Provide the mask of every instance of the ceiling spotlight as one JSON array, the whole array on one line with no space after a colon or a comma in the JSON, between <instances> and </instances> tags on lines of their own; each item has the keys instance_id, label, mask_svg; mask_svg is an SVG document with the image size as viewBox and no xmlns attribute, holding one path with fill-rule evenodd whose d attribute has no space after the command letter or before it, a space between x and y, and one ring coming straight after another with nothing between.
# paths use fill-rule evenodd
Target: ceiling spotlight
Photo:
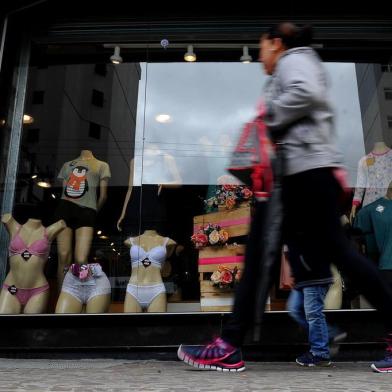
<instances>
[{"instance_id":1,"label":"ceiling spotlight","mask_svg":"<svg viewBox=\"0 0 392 392\"><path fill-rule=\"evenodd\" d=\"M100 231L99 229L97 232L97 235L101 235L102 233L101 229Z\"/></svg>"},{"instance_id":2,"label":"ceiling spotlight","mask_svg":"<svg viewBox=\"0 0 392 392\"><path fill-rule=\"evenodd\" d=\"M100 239L106 240L110 237L103 235L99 236Z\"/></svg>"},{"instance_id":3,"label":"ceiling spotlight","mask_svg":"<svg viewBox=\"0 0 392 392\"><path fill-rule=\"evenodd\" d=\"M115 244L113 242L109 245L113 246Z\"/></svg>"},{"instance_id":4,"label":"ceiling spotlight","mask_svg":"<svg viewBox=\"0 0 392 392\"><path fill-rule=\"evenodd\" d=\"M242 63L247 64L251 62L252 61L252 57L249 55L248 46L244 46L243 49L243 54L240 58L240 60Z\"/></svg>"},{"instance_id":5,"label":"ceiling spotlight","mask_svg":"<svg viewBox=\"0 0 392 392\"><path fill-rule=\"evenodd\" d=\"M114 50L114 54L110 57L110 59L112 63L117 65L122 63L123 61L122 57L120 55L120 48L119 46L115 46Z\"/></svg>"},{"instance_id":6,"label":"ceiling spotlight","mask_svg":"<svg viewBox=\"0 0 392 392\"><path fill-rule=\"evenodd\" d=\"M24 114L23 117L23 124L32 124L34 121L33 117L27 114Z\"/></svg>"},{"instance_id":7,"label":"ceiling spotlight","mask_svg":"<svg viewBox=\"0 0 392 392\"><path fill-rule=\"evenodd\" d=\"M184 56L184 60L188 62L195 62L196 60L196 56L193 50L193 46L188 44L187 51Z\"/></svg>"},{"instance_id":8,"label":"ceiling spotlight","mask_svg":"<svg viewBox=\"0 0 392 392\"><path fill-rule=\"evenodd\" d=\"M171 120L171 116L167 114L160 114L155 117L155 120L160 123L169 123Z\"/></svg>"},{"instance_id":9,"label":"ceiling spotlight","mask_svg":"<svg viewBox=\"0 0 392 392\"><path fill-rule=\"evenodd\" d=\"M38 180L37 185L40 187L45 188L49 188L51 187L51 183L50 185L49 181L43 180L39 181Z\"/></svg>"},{"instance_id":10,"label":"ceiling spotlight","mask_svg":"<svg viewBox=\"0 0 392 392\"><path fill-rule=\"evenodd\" d=\"M39 176L37 174L33 174L31 177L31 179L35 179Z\"/></svg>"},{"instance_id":11,"label":"ceiling spotlight","mask_svg":"<svg viewBox=\"0 0 392 392\"><path fill-rule=\"evenodd\" d=\"M52 193L51 196L53 199L56 199L56 195Z\"/></svg>"}]
</instances>

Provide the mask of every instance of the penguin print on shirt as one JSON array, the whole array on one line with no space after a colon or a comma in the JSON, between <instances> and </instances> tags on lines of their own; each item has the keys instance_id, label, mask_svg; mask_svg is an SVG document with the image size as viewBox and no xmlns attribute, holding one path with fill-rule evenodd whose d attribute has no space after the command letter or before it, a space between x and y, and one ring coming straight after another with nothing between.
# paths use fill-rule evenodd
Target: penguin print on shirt
<instances>
[{"instance_id":1,"label":"penguin print on shirt","mask_svg":"<svg viewBox=\"0 0 392 392\"><path fill-rule=\"evenodd\" d=\"M74 199L78 199L84 196L84 195L88 190L88 183L87 176L88 168L84 166L77 166L74 167L65 187L64 192L67 197Z\"/></svg>"},{"instance_id":2,"label":"penguin print on shirt","mask_svg":"<svg viewBox=\"0 0 392 392\"><path fill-rule=\"evenodd\" d=\"M94 158L88 160L78 159L70 161L64 163L57 177L62 180L63 184L62 199L72 202L80 206L97 210L97 198L100 181L104 179L109 179L111 175L109 166L106 162L100 161Z\"/></svg>"}]
</instances>

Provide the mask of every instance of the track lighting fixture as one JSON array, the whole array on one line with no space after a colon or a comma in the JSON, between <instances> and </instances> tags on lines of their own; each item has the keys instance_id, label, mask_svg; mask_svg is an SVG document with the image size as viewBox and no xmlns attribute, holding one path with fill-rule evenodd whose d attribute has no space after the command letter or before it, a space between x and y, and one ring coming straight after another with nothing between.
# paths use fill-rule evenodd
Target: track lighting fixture
<instances>
[{"instance_id":1,"label":"track lighting fixture","mask_svg":"<svg viewBox=\"0 0 392 392\"><path fill-rule=\"evenodd\" d=\"M120 54L120 48L119 46L115 46L114 49L114 53L110 58L110 59L112 63L117 65L122 63L123 61L123 60Z\"/></svg>"}]
</instances>

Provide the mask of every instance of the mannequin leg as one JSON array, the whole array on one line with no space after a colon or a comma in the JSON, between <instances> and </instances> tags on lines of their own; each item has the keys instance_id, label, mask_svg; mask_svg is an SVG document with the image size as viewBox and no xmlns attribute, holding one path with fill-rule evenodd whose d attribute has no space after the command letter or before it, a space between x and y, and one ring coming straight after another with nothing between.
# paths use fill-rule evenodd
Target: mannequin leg
<instances>
[{"instance_id":1,"label":"mannequin leg","mask_svg":"<svg viewBox=\"0 0 392 392\"><path fill-rule=\"evenodd\" d=\"M106 313L109 308L111 295L98 295L91 298L88 302L86 306L86 313Z\"/></svg>"},{"instance_id":2,"label":"mannequin leg","mask_svg":"<svg viewBox=\"0 0 392 392\"><path fill-rule=\"evenodd\" d=\"M93 237L94 232L94 228L90 227L81 227L75 230L75 258L74 262L81 264L83 263L87 263Z\"/></svg>"},{"instance_id":3,"label":"mannequin leg","mask_svg":"<svg viewBox=\"0 0 392 392\"><path fill-rule=\"evenodd\" d=\"M328 310L329 309L341 309L342 305L342 299L343 293L342 280L340 274L335 266L331 264L331 269L334 280L334 283L330 287L327 293L324 303L324 309Z\"/></svg>"},{"instance_id":4,"label":"mannequin leg","mask_svg":"<svg viewBox=\"0 0 392 392\"><path fill-rule=\"evenodd\" d=\"M61 292L61 293L56 306L55 313L61 313L59 314L70 313L81 313L83 306L83 304L74 297L71 295L65 292Z\"/></svg>"},{"instance_id":5,"label":"mannequin leg","mask_svg":"<svg viewBox=\"0 0 392 392\"><path fill-rule=\"evenodd\" d=\"M127 292L125 297L124 306L124 312L127 313L137 313L142 312L142 309L140 305L134 297Z\"/></svg>"},{"instance_id":6,"label":"mannequin leg","mask_svg":"<svg viewBox=\"0 0 392 392\"><path fill-rule=\"evenodd\" d=\"M154 299L149 306L147 312L166 312L167 310L167 298L166 293L162 293L155 297Z\"/></svg>"},{"instance_id":7,"label":"mannequin leg","mask_svg":"<svg viewBox=\"0 0 392 392\"><path fill-rule=\"evenodd\" d=\"M24 313L27 314L36 314L45 313L47 309L47 305L49 300L49 294L50 296L49 290L33 296L27 303L24 308Z\"/></svg>"},{"instance_id":8,"label":"mannequin leg","mask_svg":"<svg viewBox=\"0 0 392 392\"><path fill-rule=\"evenodd\" d=\"M2 289L0 295L0 314L20 314L21 312L22 307L20 303L16 297L8 292L8 290Z\"/></svg>"},{"instance_id":9,"label":"mannequin leg","mask_svg":"<svg viewBox=\"0 0 392 392\"><path fill-rule=\"evenodd\" d=\"M62 231L58 234L57 238L58 258L57 281L59 292L61 289L64 277L64 269L70 265L72 261L72 235L73 233L71 229L67 227Z\"/></svg>"}]
</instances>

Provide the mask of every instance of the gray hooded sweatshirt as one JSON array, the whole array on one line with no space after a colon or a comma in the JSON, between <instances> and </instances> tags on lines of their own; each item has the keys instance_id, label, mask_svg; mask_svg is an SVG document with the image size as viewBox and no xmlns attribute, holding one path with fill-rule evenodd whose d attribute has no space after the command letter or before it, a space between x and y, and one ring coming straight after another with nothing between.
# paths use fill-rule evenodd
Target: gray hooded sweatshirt
<instances>
[{"instance_id":1,"label":"gray hooded sweatshirt","mask_svg":"<svg viewBox=\"0 0 392 392\"><path fill-rule=\"evenodd\" d=\"M286 51L278 61L276 68L265 89L265 97L267 112L265 121L269 129L271 138L284 144L285 158L285 175L290 175L317 168L341 166L342 158L335 146L335 134L332 109L328 96L328 81L326 72L316 52L311 47L298 47Z\"/></svg>"}]
</instances>

